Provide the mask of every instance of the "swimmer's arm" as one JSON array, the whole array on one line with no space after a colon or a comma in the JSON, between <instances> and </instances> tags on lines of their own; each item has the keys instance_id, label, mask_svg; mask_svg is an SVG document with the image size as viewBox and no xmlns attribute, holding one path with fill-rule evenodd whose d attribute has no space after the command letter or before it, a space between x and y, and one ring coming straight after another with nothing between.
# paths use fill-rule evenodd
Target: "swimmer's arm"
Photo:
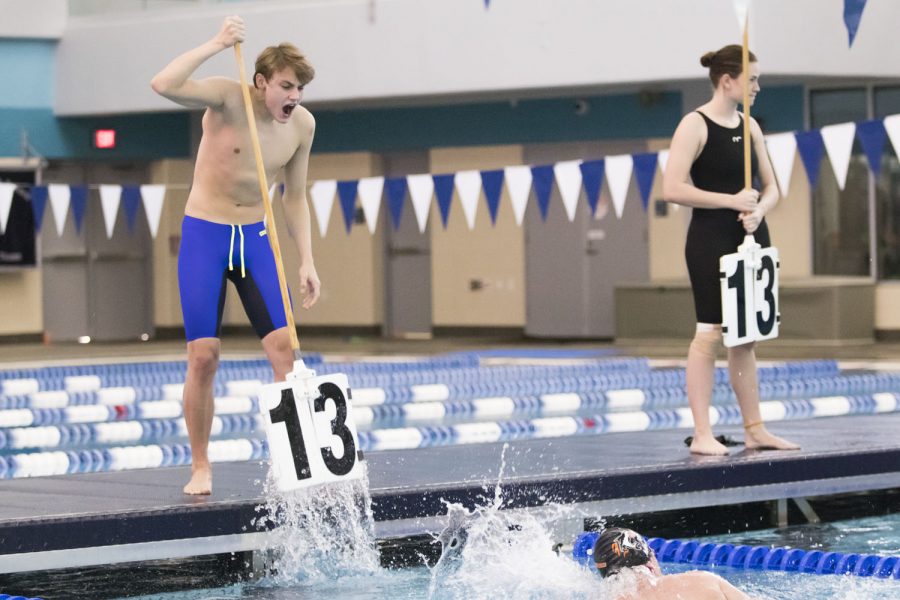
<instances>
[{"instance_id":1,"label":"swimmer's arm","mask_svg":"<svg viewBox=\"0 0 900 600\"><path fill-rule=\"evenodd\" d=\"M244 23L237 17L227 17L223 23L222 28L215 37L201 45L175 58L152 79L151 86L155 92L183 106L190 108L219 108L224 105L228 88L235 86L232 80L222 77L216 77L199 80L190 77L206 60L225 49L244 39Z\"/></svg>"},{"instance_id":2,"label":"swimmer's arm","mask_svg":"<svg viewBox=\"0 0 900 600\"><path fill-rule=\"evenodd\" d=\"M750 596L747 595L724 579L719 577L719 588L726 600L751 600Z\"/></svg>"},{"instance_id":3,"label":"swimmer's arm","mask_svg":"<svg viewBox=\"0 0 900 600\"><path fill-rule=\"evenodd\" d=\"M665 168L663 184L663 195L665 200L676 204L700 208L733 208L733 195L706 191L695 187L690 180L690 167L702 149L705 124L699 114L689 113L681 121L672 138L669 157Z\"/></svg>"},{"instance_id":4,"label":"swimmer's arm","mask_svg":"<svg viewBox=\"0 0 900 600\"><path fill-rule=\"evenodd\" d=\"M315 124L313 116L301 107L296 107L294 114L299 121L301 144L284 168L285 178L285 187L283 202L287 225L296 245L300 259L299 275L300 279L300 289L303 300L301 306L307 309L315 304L321 292L321 286L313 260L311 237L311 217L306 195L306 188L309 156L314 134Z\"/></svg>"},{"instance_id":5,"label":"swimmer's arm","mask_svg":"<svg viewBox=\"0 0 900 600\"><path fill-rule=\"evenodd\" d=\"M297 111L303 111L296 116L301 117L302 140L300 145L284 168L285 186L283 201L288 229L296 244L300 259L301 265L314 265L311 240L311 219L306 193L309 156L315 129L315 120L309 112L298 106Z\"/></svg>"},{"instance_id":6,"label":"swimmer's arm","mask_svg":"<svg viewBox=\"0 0 900 600\"><path fill-rule=\"evenodd\" d=\"M767 150L763 133L755 119L751 118L750 122L751 128L751 138L753 141L755 152L758 158L760 180L762 187L759 202L759 207L763 215L767 214L777 203L780 197L780 194L772 165Z\"/></svg>"}]
</instances>

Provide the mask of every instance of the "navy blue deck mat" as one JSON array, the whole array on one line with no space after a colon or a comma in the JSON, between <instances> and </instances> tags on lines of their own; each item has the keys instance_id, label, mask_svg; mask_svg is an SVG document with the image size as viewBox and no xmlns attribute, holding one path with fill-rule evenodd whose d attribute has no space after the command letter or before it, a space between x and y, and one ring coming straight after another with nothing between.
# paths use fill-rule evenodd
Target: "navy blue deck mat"
<instances>
[{"instance_id":1,"label":"navy blue deck mat","mask_svg":"<svg viewBox=\"0 0 900 600\"><path fill-rule=\"evenodd\" d=\"M738 452L726 457L692 457L683 446L684 429L512 442L508 447L502 487L505 508L537 507L550 502L571 503L709 491L760 485L809 482L808 495L816 495L819 480L900 472L900 414L829 418L771 424L771 429L804 445L802 452ZM257 516L266 466L258 462L216 464L214 494L208 497L185 497L180 491L190 472L188 467L46 477L3 481L0 486L4 501L0 507L0 555L246 533ZM367 456L375 519L381 521L444 515L447 500L471 507L492 500L504 444L497 443L371 453ZM738 433L721 427L723 433Z\"/></svg>"}]
</instances>

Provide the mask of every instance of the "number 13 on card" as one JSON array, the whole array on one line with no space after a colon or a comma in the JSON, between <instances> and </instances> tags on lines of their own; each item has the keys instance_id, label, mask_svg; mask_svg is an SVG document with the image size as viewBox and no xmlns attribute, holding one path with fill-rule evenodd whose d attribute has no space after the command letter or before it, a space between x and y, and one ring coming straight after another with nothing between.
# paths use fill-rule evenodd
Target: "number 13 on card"
<instances>
[{"instance_id":1,"label":"number 13 on card","mask_svg":"<svg viewBox=\"0 0 900 600\"><path fill-rule=\"evenodd\" d=\"M723 319L722 328L724 346L729 347L778 337L780 317L778 299L778 280L779 259L777 247L762 248L748 237L753 243L744 242L735 253L720 257L720 273Z\"/></svg>"},{"instance_id":2,"label":"number 13 on card","mask_svg":"<svg viewBox=\"0 0 900 600\"><path fill-rule=\"evenodd\" d=\"M361 478L364 473L362 465L362 453L359 449L346 375L332 374L324 376L264 385L260 397L260 407L265 425L271 462L278 488L284 491L338 481Z\"/></svg>"}]
</instances>

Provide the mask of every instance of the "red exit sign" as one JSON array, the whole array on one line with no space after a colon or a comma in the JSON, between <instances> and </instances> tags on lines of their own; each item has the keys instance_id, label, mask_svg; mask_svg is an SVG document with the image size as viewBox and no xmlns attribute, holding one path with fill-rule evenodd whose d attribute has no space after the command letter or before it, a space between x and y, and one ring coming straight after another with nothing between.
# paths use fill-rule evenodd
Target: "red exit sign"
<instances>
[{"instance_id":1,"label":"red exit sign","mask_svg":"<svg viewBox=\"0 0 900 600\"><path fill-rule=\"evenodd\" d=\"M98 129L94 131L94 146L99 149L111 149L116 147L116 129Z\"/></svg>"}]
</instances>

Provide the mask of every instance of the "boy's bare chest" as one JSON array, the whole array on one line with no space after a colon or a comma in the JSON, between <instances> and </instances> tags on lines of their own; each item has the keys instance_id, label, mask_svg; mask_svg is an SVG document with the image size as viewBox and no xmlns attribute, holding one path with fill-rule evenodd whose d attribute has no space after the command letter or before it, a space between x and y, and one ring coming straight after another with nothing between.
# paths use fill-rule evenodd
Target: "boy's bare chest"
<instances>
[{"instance_id":1,"label":"boy's bare chest","mask_svg":"<svg viewBox=\"0 0 900 600\"><path fill-rule=\"evenodd\" d=\"M253 147L249 129L245 124L220 122L203 133L209 138L210 146L213 146L222 159L229 157L232 164L254 166L255 160ZM299 144L296 133L290 125L273 126L266 124L257 128L263 162L267 172L276 171L284 166L294 154Z\"/></svg>"}]
</instances>

